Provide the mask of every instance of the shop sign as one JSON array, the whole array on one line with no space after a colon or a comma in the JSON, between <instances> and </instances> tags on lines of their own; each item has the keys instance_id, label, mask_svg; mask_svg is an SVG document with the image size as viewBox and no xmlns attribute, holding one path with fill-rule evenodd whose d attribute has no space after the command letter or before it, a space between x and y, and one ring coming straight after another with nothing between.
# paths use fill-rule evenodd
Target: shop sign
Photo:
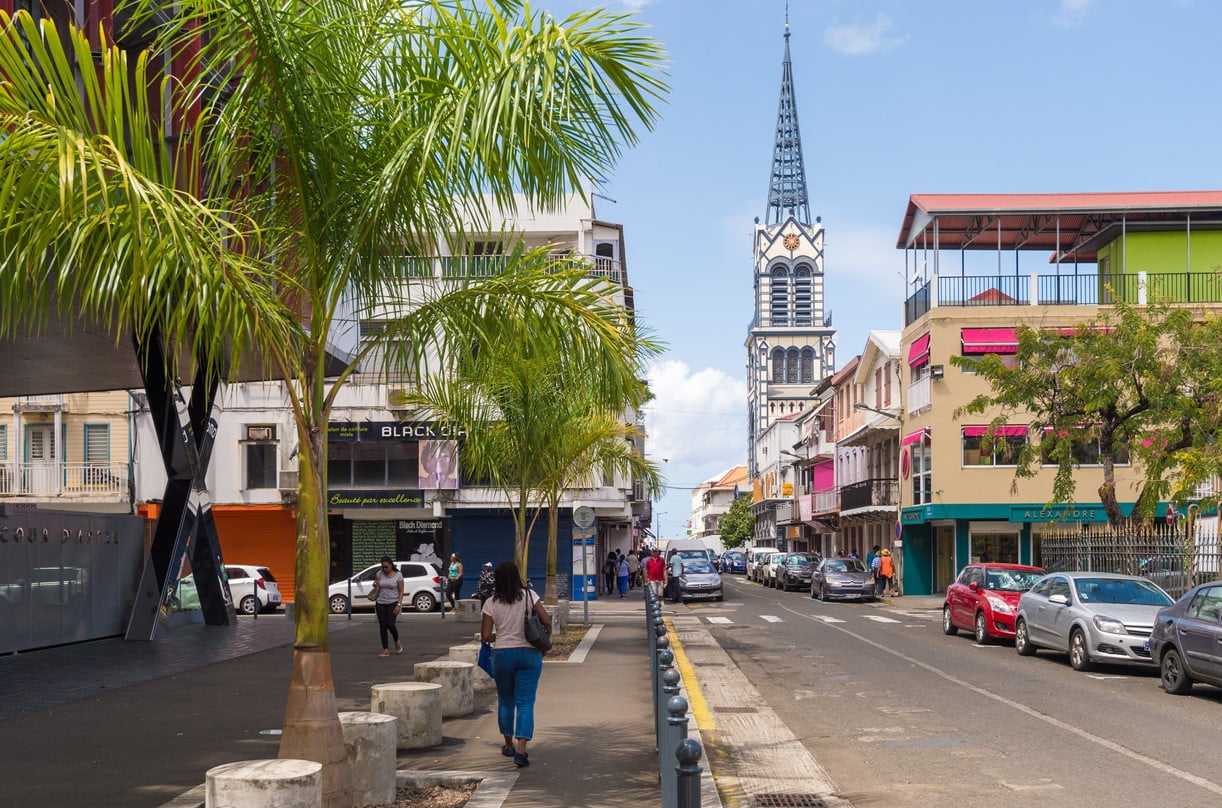
<instances>
[{"instance_id":1,"label":"shop sign","mask_svg":"<svg viewBox=\"0 0 1222 808\"><path fill-rule=\"evenodd\" d=\"M1075 521L1084 521L1089 522L1106 521L1101 508L1093 508L1055 507L1051 508L1012 508L1010 522L1038 522Z\"/></svg>"},{"instance_id":2,"label":"shop sign","mask_svg":"<svg viewBox=\"0 0 1222 808\"><path fill-rule=\"evenodd\" d=\"M465 438L467 433L463 428L444 423L429 421L366 421L364 422L329 422L328 427L328 440L332 442L409 442L425 440L449 440Z\"/></svg>"},{"instance_id":3,"label":"shop sign","mask_svg":"<svg viewBox=\"0 0 1222 808\"><path fill-rule=\"evenodd\" d=\"M329 507L354 508L424 508L423 492L416 490L334 490L329 493L328 502Z\"/></svg>"},{"instance_id":4,"label":"shop sign","mask_svg":"<svg viewBox=\"0 0 1222 808\"><path fill-rule=\"evenodd\" d=\"M925 515L920 507L915 509L902 511L902 523L922 523L925 519Z\"/></svg>"}]
</instances>

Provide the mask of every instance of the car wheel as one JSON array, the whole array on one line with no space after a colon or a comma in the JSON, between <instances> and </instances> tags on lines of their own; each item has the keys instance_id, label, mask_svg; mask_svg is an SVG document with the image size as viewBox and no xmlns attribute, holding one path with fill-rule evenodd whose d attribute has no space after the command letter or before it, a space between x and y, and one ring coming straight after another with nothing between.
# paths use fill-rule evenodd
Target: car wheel
<instances>
[{"instance_id":1,"label":"car wheel","mask_svg":"<svg viewBox=\"0 0 1222 808\"><path fill-rule=\"evenodd\" d=\"M989 643L991 638L987 630L987 620L983 611L976 613L974 637L977 644L981 645L985 645Z\"/></svg>"},{"instance_id":2,"label":"car wheel","mask_svg":"<svg viewBox=\"0 0 1222 808\"><path fill-rule=\"evenodd\" d=\"M1070 663L1074 670L1081 671L1088 671L1092 669L1093 665L1090 659L1084 632L1076 628L1071 634L1069 642L1069 651Z\"/></svg>"},{"instance_id":3,"label":"car wheel","mask_svg":"<svg viewBox=\"0 0 1222 808\"><path fill-rule=\"evenodd\" d=\"M821 584L819 588L818 595L818 599L822 602L827 602L828 598L827 593L825 587Z\"/></svg>"},{"instance_id":4,"label":"car wheel","mask_svg":"<svg viewBox=\"0 0 1222 808\"><path fill-rule=\"evenodd\" d=\"M239 610L242 614L249 615L253 615L255 611L256 605L255 607L256 600L253 595L247 595L240 600L239 605Z\"/></svg>"},{"instance_id":5,"label":"car wheel","mask_svg":"<svg viewBox=\"0 0 1222 808\"><path fill-rule=\"evenodd\" d=\"M416 611L425 613L433 611L437 605L437 598L427 592L419 592L412 598L412 606Z\"/></svg>"},{"instance_id":6,"label":"car wheel","mask_svg":"<svg viewBox=\"0 0 1222 808\"><path fill-rule=\"evenodd\" d=\"M1178 695L1185 695L1191 690L1193 682L1184 668L1183 662L1178 651L1174 648L1170 648L1164 655L1161 661L1160 670L1161 686L1168 693Z\"/></svg>"},{"instance_id":7,"label":"car wheel","mask_svg":"<svg viewBox=\"0 0 1222 808\"><path fill-rule=\"evenodd\" d=\"M1035 646L1031 643L1028 634L1028 629L1025 620L1020 619L1016 621L1015 634L1015 648L1018 654L1022 656L1034 656L1037 650Z\"/></svg>"},{"instance_id":8,"label":"car wheel","mask_svg":"<svg viewBox=\"0 0 1222 808\"><path fill-rule=\"evenodd\" d=\"M952 636L957 634L958 630L951 618L949 607L944 607L942 618L942 628L945 635Z\"/></svg>"},{"instance_id":9,"label":"car wheel","mask_svg":"<svg viewBox=\"0 0 1222 808\"><path fill-rule=\"evenodd\" d=\"M332 614L343 614L347 612L348 604L348 598L344 595L334 595L329 600L329 609Z\"/></svg>"}]
</instances>

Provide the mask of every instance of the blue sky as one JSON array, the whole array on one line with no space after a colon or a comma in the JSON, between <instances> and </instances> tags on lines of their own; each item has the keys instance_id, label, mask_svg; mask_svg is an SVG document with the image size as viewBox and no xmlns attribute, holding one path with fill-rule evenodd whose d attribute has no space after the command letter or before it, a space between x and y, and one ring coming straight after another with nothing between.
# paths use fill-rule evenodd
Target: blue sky
<instances>
[{"instance_id":1,"label":"blue sky","mask_svg":"<svg viewBox=\"0 0 1222 808\"><path fill-rule=\"evenodd\" d=\"M812 213L822 216L826 231L827 306L834 314L840 365L862 350L869 330L901 328L904 257L894 247L908 195L923 192L1046 192L1222 188L1217 43L1222 5L1211 0L1028 0L1006 3L892 0L791 0L791 48ZM659 125L625 156L601 191L617 203L598 201L598 215L625 224L627 265L640 316L669 349L650 376L657 399L647 418L652 455L661 460L672 488L658 507L664 536L681 535L690 507L690 487L746 459L744 340L752 308L751 230L753 217L763 216L781 69L785 0L619 0L611 8L634 8L669 52L671 95ZM561 15L588 3L549 0L537 3Z\"/></svg>"}]
</instances>

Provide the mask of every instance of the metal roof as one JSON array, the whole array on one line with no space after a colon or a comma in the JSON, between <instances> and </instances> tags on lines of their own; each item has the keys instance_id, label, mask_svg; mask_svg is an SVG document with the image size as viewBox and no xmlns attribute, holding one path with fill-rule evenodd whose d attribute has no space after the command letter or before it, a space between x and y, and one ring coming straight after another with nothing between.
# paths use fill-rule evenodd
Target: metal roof
<instances>
[{"instance_id":1,"label":"metal roof","mask_svg":"<svg viewBox=\"0 0 1222 808\"><path fill-rule=\"evenodd\" d=\"M1191 217L1192 227L1222 224L1222 190L1204 191L1111 192L1037 194L911 194L896 245L898 249L917 248L1004 250L1053 250L1055 260L1069 259L1099 232L1123 222L1130 227L1148 229L1152 226L1184 226ZM1094 259L1080 252L1076 257L1082 260Z\"/></svg>"}]
</instances>

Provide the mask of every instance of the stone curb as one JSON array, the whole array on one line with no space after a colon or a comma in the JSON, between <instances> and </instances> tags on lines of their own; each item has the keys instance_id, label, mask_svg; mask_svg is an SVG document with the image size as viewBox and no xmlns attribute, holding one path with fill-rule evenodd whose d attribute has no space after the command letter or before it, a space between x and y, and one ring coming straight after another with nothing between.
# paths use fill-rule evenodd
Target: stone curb
<instances>
[{"instance_id":1,"label":"stone curb","mask_svg":"<svg viewBox=\"0 0 1222 808\"><path fill-rule=\"evenodd\" d=\"M396 774L396 786L402 788L407 786L426 787L439 785L446 786L457 786L478 783L476 790L465 804L465 808L501 808L519 776L517 772L502 773L444 770L437 771L419 770L398 770Z\"/></svg>"}]
</instances>

